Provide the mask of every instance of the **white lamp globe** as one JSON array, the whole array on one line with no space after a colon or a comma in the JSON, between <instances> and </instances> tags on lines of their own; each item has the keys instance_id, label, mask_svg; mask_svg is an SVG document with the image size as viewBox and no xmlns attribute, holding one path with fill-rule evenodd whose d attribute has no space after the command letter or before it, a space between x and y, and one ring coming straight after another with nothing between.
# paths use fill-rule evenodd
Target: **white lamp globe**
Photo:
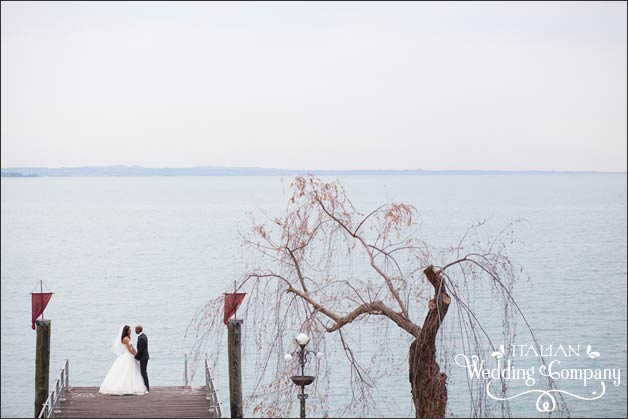
<instances>
[{"instance_id":1,"label":"white lamp globe","mask_svg":"<svg viewBox=\"0 0 628 419\"><path fill-rule=\"evenodd\" d=\"M316 359L320 361L323 357L323 353L321 352L317 352L316 355Z\"/></svg>"},{"instance_id":2,"label":"white lamp globe","mask_svg":"<svg viewBox=\"0 0 628 419\"><path fill-rule=\"evenodd\" d=\"M286 353L284 357L284 359L287 363L288 362L292 361L293 358L291 354L290 353Z\"/></svg>"},{"instance_id":3,"label":"white lamp globe","mask_svg":"<svg viewBox=\"0 0 628 419\"><path fill-rule=\"evenodd\" d=\"M297 343L302 346L306 345L309 341L309 337L304 333L300 333L296 338Z\"/></svg>"}]
</instances>

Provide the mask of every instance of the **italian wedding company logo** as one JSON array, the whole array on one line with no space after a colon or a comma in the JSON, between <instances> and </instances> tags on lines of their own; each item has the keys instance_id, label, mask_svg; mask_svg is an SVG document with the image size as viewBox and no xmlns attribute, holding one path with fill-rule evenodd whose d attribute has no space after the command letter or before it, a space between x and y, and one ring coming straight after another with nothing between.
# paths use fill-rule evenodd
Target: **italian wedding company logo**
<instances>
[{"instance_id":1,"label":"italian wedding company logo","mask_svg":"<svg viewBox=\"0 0 628 419\"><path fill-rule=\"evenodd\" d=\"M487 395L494 400L504 401L531 394L537 395L536 407L539 412L551 412L557 408L556 394L559 393L582 400L592 401L602 398L606 392L606 382L610 382L614 386L618 388L621 384L621 368L600 368L582 367L583 364L591 364L601 356L599 352L593 351L591 345L584 346L578 345L555 346L551 345L513 345L509 347L509 354L505 350L504 345L500 345L498 350L491 353L488 360L481 359L478 355L468 356L464 354L457 354L454 361L458 366L466 369L470 379L482 379L487 381L486 388ZM508 397L501 397L493 393L491 389L491 379L498 379L510 381L518 381L528 387L533 387L544 377L558 382L562 380L580 383L584 389L580 395L568 391L557 389L542 390L538 389L530 389ZM531 358L547 360L539 365L522 368L515 368L513 362ZM569 359L576 362L579 367L565 367Z\"/></svg>"}]
</instances>

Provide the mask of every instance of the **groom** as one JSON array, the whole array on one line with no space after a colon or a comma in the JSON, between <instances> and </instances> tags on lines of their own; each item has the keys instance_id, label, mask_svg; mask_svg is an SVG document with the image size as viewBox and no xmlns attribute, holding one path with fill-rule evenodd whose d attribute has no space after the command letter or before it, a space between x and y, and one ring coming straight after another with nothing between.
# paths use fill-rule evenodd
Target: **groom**
<instances>
[{"instance_id":1,"label":"groom","mask_svg":"<svg viewBox=\"0 0 628 419\"><path fill-rule=\"evenodd\" d=\"M137 325L135 328L135 331L138 336L137 341L137 352L134 358L139 361L140 365L141 373L147 391L150 391L149 386L149 381L147 373L147 364L149 359L148 346L148 340L146 334L143 333L143 329L141 325Z\"/></svg>"}]
</instances>

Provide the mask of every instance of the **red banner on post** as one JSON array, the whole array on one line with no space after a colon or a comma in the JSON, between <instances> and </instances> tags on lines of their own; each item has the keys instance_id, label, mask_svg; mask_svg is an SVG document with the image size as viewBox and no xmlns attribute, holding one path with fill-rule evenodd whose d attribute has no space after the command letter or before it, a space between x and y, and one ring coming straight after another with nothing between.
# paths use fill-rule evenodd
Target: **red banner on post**
<instances>
[{"instance_id":1,"label":"red banner on post","mask_svg":"<svg viewBox=\"0 0 628 419\"><path fill-rule=\"evenodd\" d=\"M52 291L48 293L31 293L32 299L32 329L34 330L36 329L35 324L36 319L41 315L49 302L53 294Z\"/></svg>"},{"instance_id":2,"label":"red banner on post","mask_svg":"<svg viewBox=\"0 0 628 419\"><path fill-rule=\"evenodd\" d=\"M246 294L247 293L224 293L224 324L227 325L229 319L236 311L242 302Z\"/></svg>"}]
</instances>

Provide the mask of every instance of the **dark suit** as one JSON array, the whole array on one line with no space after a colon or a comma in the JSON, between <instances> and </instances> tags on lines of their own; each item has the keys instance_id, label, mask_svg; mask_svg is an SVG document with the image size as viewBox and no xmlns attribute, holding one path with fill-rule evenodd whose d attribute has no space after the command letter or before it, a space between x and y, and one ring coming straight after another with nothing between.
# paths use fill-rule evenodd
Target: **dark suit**
<instances>
[{"instance_id":1,"label":"dark suit","mask_svg":"<svg viewBox=\"0 0 628 419\"><path fill-rule=\"evenodd\" d=\"M147 364L149 359L148 344L148 340L146 334L142 333L138 338L137 343L137 352L134 358L140 361L141 374L143 378L147 391L149 391L149 381L147 373Z\"/></svg>"}]
</instances>

